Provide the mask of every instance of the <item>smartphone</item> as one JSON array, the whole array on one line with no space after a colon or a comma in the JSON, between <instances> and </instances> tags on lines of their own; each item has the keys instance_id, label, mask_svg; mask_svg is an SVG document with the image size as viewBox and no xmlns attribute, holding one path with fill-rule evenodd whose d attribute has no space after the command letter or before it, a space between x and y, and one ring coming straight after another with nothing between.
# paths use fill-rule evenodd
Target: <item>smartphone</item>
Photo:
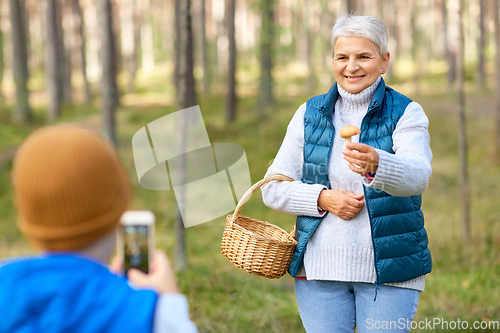
<instances>
[{"instance_id":1,"label":"smartphone","mask_svg":"<svg viewBox=\"0 0 500 333\"><path fill-rule=\"evenodd\" d=\"M123 268L125 276L130 268L137 268L145 273L149 273L151 260L155 247L155 215L150 211L127 211L122 214L119 223L119 227L117 235L117 252L123 261Z\"/></svg>"}]
</instances>

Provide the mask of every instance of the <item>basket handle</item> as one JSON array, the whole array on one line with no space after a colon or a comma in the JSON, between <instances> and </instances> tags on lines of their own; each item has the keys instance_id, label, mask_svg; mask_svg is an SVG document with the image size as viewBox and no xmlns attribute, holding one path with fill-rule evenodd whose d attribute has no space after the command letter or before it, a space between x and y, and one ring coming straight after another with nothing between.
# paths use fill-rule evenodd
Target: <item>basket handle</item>
<instances>
[{"instance_id":1,"label":"basket handle","mask_svg":"<svg viewBox=\"0 0 500 333\"><path fill-rule=\"evenodd\" d=\"M239 201L233 214L230 221L231 225L232 225L238 216L241 211L242 207L248 200L252 193L258 188L272 181L289 181L291 182L295 180L288 176L280 174L275 174L267 177L257 182L252 187L248 189Z\"/></svg>"}]
</instances>

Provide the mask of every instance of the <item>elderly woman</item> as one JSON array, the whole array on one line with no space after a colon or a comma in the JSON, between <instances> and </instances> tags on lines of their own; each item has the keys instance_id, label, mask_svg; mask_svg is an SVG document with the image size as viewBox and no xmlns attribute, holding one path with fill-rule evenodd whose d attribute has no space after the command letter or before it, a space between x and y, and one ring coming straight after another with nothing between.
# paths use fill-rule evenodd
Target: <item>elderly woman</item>
<instances>
[{"instance_id":1,"label":"elderly woman","mask_svg":"<svg viewBox=\"0 0 500 333\"><path fill-rule=\"evenodd\" d=\"M333 70L336 82L326 94L314 97L299 107L289 124L284 140L266 175L280 173L294 178L294 182L273 182L262 188L264 203L274 209L297 216L296 227L297 246L289 268L290 273L295 279L295 293L302 321L307 332L354 332L356 325L358 333L375 331L380 328L400 332L409 332L416 311L420 292L424 290L425 281L424 276L431 271L432 265L421 207L421 193L426 189L431 173L432 152L429 145L428 120L420 105L385 85L381 75L385 73L390 59L385 25L380 19L368 16L345 15L337 20L332 30ZM338 134L346 125L353 125L361 129L359 136L354 136L349 144Z\"/></svg>"}]
</instances>

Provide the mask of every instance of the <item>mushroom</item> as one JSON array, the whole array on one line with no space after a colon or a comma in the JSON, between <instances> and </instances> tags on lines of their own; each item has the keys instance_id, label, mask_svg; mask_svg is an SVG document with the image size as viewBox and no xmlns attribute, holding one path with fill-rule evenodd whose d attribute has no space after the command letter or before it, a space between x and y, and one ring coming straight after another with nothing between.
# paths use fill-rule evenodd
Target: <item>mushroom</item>
<instances>
[{"instance_id":1,"label":"mushroom","mask_svg":"<svg viewBox=\"0 0 500 333\"><path fill-rule=\"evenodd\" d=\"M355 135L357 135L361 133L361 131L358 127L351 125L346 125L340 132L340 136L345 139L344 146L344 150L346 147L346 143L351 143L351 137Z\"/></svg>"}]
</instances>

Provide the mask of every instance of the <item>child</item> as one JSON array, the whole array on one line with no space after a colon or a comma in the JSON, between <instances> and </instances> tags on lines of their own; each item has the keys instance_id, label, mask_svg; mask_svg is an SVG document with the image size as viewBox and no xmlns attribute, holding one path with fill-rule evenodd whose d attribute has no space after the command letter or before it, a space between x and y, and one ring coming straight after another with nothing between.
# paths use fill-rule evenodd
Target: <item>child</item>
<instances>
[{"instance_id":1,"label":"child","mask_svg":"<svg viewBox=\"0 0 500 333\"><path fill-rule=\"evenodd\" d=\"M131 192L126 172L114 150L101 137L89 130L75 125L58 125L44 128L31 134L19 150L14 161L12 177L15 200L19 215L19 227L31 243L40 250L39 255L29 258L16 258L0 264L0 332L72 332L180 332L185 333L198 332L189 318L187 300L178 290L170 264L164 252L156 251L152 260L150 274L145 274L137 270L130 270L128 276L131 287L126 280L110 272L105 266L104 262L114 249L117 222L129 203ZM121 269L121 263L115 260L111 267L115 272Z\"/></svg>"}]
</instances>

